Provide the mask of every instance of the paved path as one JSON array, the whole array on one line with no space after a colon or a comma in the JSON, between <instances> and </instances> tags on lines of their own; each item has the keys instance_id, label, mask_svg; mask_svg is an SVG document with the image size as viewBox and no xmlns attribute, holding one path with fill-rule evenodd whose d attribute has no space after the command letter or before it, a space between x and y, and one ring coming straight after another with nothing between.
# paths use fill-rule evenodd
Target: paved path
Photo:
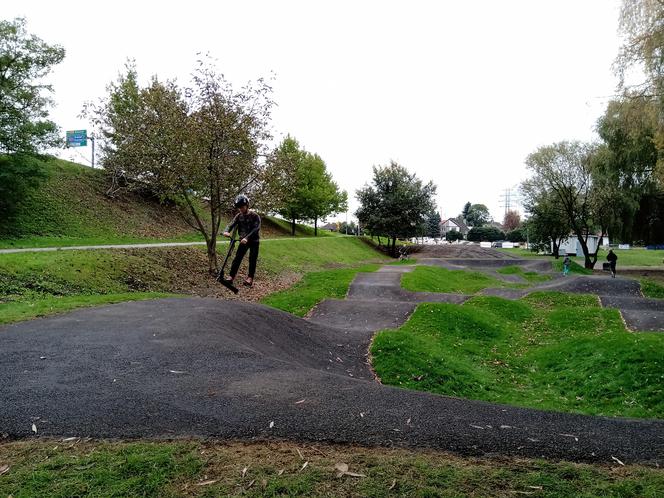
<instances>
[{"instance_id":1,"label":"paved path","mask_svg":"<svg viewBox=\"0 0 664 498\"><path fill-rule=\"evenodd\" d=\"M205 246L207 242L201 241L193 242L174 242L152 243L118 244L99 245L77 246L46 247L28 248L4 249L0 249L0 254L39 252L71 251L74 250L102 250L125 249L144 249L170 247ZM284 237L261 239L261 243L277 240L295 240L312 239L316 238L319 239L322 237L298 237L296 238ZM220 238L217 242L217 246L227 245L229 240Z\"/></svg>"},{"instance_id":2,"label":"paved path","mask_svg":"<svg viewBox=\"0 0 664 498\"><path fill-rule=\"evenodd\" d=\"M594 417L525 409L411 391L377 384L365 359L374 329L401 324L420 300L461 302L465 297L450 295L417 295L392 288L404 267L385 267L373 277L361 276L352 284L347 301L324 301L307 321L261 305L205 299L169 299L128 303L88 309L0 328L0 432L15 437L30 437L33 422L40 436L144 437L207 436L226 438L267 438L437 448L465 455L495 454L614 463L613 456L627 463L664 464L664 421Z\"/></svg>"}]
</instances>

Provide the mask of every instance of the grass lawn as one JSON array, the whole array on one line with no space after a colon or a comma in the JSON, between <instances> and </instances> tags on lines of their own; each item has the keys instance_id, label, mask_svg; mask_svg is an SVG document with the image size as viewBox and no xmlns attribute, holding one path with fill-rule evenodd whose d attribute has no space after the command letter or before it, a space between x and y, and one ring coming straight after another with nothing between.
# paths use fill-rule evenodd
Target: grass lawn
<instances>
[{"instance_id":1,"label":"grass lawn","mask_svg":"<svg viewBox=\"0 0 664 498\"><path fill-rule=\"evenodd\" d=\"M314 306L324 299L329 298L344 298L351 283L358 272L372 272L378 269L380 265L365 265L357 268L340 269L306 273L302 280L289 289L269 295L261 301L262 303L294 314L301 317L305 316Z\"/></svg>"},{"instance_id":2,"label":"grass lawn","mask_svg":"<svg viewBox=\"0 0 664 498\"><path fill-rule=\"evenodd\" d=\"M520 287L520 284L509 284L483 273L463 270L449 270L445 268L434 266L417 266L412 272L406 273L402 276L401 284L403 288L411 291L422 292L434 292L449 293L472 294L489 287Z\"/></svg>"},{"instance_id":3,"label":"grass lawn","mask_svg":"<svg viewBox=\"0 0 664 498\"><path fill-rule=\"evenodd\" d=\"M649 279L641 279L641 290L645 297L651 298L664 299L664 285L656 281Z\"/></svg>"},{"instance_id":4,"label":"grass lawn","mask_svg":"<svg viewBox=\"0 0 664 498\"><path fill-rule=\"evenodd\" d=\"M617 265L619 269L622 266L643 266L647 267L651 266L655 267L657 266L661 267L664 266L664 250L647 250L644 248L634 248L627 250L614 250L618 258ZM609 253L600 248L596 268L601 269L601 264L606 261L606 255ZM583 258L577 258L580 263L583 264Z\"/></svg>"},{"instance_id":5,"label":"grass lawn","mask_svg":"<svg viewBox=\"0 0 664 498\"><path fill-rule=\"evenodd\" d=\"M533 271L525 271L518 266L507 266L497 270L497 273L508 275L518 275L525 279L528 283L532 284L541 283L547 281L551 279L551 275L546 275Z\"/></svg>"},{"instance_id":6,"label":"grass lawn","mask_svg":"<svg viewBox=\"0 0 664 498\"><path fill-rule=\"evenodd\" d=\"M115 250L64 251L6 254L0 255L0 323L32 318L81 306L155 297L175 292L188 291L189 287L199 285L209 278L205 272L206 264L204 247L125 251ZM354 267L371 261L380 262L389 260L356 237L327 237L299 239L273 239L262 243L258 269L269 276L290 272L304 273ZM315 277L293 294L303 293L307 296L283 298L281 302L302 305L331 291L333 296L341 292L340 282L358 270L354 270L342 272L332 281L315 283ZM187 272L186 279L194 282L183 282L183 271ZM222 254L225 248L219 247Z\"/></svg>"},{"instance_id":7,"label":"grass lawn","mask_svg":"<svg viewBox=\"0 0 664 498\"><path fill-rule=\"evenodd\" d=\"M441 304L421 304L402 328L380 332L372 344L373 366L384 383L442 394L528 407L598 415L655 418L664 418L664 335L655 333L632 333L627 331L617 310L601 308L595 296L554 293L534 293L519 301L510 301L494 297L475 297L463 305Z\"/></svg>"},{"instance_id":8,"label":"grass lawn","mask_svg":"<svg viewBox=\"0 0 664 498\"><path fill-rule=\"evenodd\" d=\"M177 237L155 238L145 238L117 235L107 235L92 237L39 236L27 237L15 239L0 239L0 249L26 248L55 247L91 246L104 245L143 244L155 243L176 242L204 242L204 239L197 233L191 233Z\"/></svg>"},{"instance_id":9,"label":"grass lawn","mask_svg":"<svg viewBox=\"0 0 664 498\"><path fill-rule=\"evenodd\" d=\"M0 477L0 496L27 497L115 496L132 497L302 496L331 497L343 496L456 497L462 496L497 497L526 495L560 497L613 497L656 498L664 494L664 474L661 470L637 466L618 467L510 458L465 458L439 452L319 444L315 446L282 442L256 443L225 443L190 441L144 442L65 442L58 440L39 440L0 443L0 470L10 466ZM335 466L348 465L348 471L361 476L340 475Z\"/></svg>"}]
</instances>

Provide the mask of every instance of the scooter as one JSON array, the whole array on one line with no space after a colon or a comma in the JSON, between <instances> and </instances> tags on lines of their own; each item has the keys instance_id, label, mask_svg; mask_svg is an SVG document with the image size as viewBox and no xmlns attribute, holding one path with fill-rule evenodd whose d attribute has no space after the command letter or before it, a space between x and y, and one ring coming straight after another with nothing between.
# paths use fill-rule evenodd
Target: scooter
<instances>
[{"instance_id":1,"label":"scooter","mask_svg":"<svg viewBox=\"0 0 664 498\"><path fill-rule=\"evenodd\" d=\"M225 267L234 249L234 247L237 241L236 234L236 229L232 232L230 240L229 248L221 268L217 277L218 282L231 291L236 294L239 292L239 289L231 282L225 279Z\"/></svg>"}]
</instances>

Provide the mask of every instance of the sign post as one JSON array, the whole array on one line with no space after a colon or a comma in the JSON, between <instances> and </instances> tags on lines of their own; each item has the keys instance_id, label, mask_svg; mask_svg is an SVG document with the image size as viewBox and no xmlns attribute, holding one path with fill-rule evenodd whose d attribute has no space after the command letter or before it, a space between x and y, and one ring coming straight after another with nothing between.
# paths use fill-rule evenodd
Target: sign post
<instances>
[{"instance_id":1,"label":"sign post","mask_svg":"<svg viewBox=\"0 0 664 498\"><path fill-rule=\"evenodd\" d=\"M95 139L93 136L87 137L87 130L72 130L66 132L66 144L67 148L72 147L86 147L88 138L90 139L92 147L92 157L91 164L93 169L95 166Z\"/></svg>"}]
</instances>

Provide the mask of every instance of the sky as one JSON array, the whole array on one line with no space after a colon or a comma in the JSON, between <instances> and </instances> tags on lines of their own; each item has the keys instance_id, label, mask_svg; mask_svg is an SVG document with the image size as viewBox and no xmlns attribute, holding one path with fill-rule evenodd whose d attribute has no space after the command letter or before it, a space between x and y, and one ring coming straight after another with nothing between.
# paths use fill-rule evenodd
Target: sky
<instances>
[{"instance_id":1,"label":"sky","mask_svg":"<svg viewBox=\"0 0 664 498\"><path fill-rule=\"evenodd\" d=\"M274 0L159 2L126 0L84 3L23 0L3 3L1 18L27 17L29 32L66 48L66 58L47 78L54 85L56 106L50 116L63 130L90 129L90 124L79 117L84 102L101 98L108 83L116 79L127 58L134 58L143 83L153 75L187 84L199 52L216 57L220 71L236 86L274 73L274 99L278 105L273 114L272 126L276 141L290 133L306 149L323 157L337 184L349 194L349 219L358 206L354 192L372 178L372 166L397 161L425 181L432 180L438 187L437 204L443 218L458 215L466 201L486 204L497 221L503 221L502 194L528 176L524 160L540 146L567 139L596 140L594 128L610 97L616 94L617 79L610 68L621 44L617 31L620 0L574 0L306 1ZM89 164L89 147L58 151L56 155Z\"/></svg>"}]
</instances>

